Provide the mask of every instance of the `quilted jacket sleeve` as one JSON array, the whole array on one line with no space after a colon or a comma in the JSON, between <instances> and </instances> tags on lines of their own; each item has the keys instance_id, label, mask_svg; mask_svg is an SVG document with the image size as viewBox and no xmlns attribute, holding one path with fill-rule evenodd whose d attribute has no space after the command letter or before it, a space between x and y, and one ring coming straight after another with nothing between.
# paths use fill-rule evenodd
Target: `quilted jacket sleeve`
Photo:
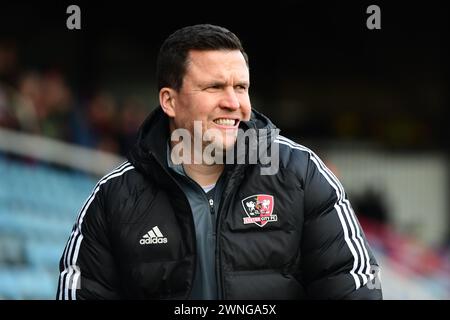
<instances>
[{"instance_id":1,"label":"quilted jacket sleeve","mask_svg":"<svg viewBox=\"0 0 450 320\"><path fill-rule=\"evenodd\" d=\"M120 298L118 287L118 278L116 273L116 269L109 241L102 196L102 179L97 185L92 193L86 201L81 210L73 227L72 231L61 258L59 267L60 271L57 293L56 298L61 300L104 299L116 299Z\"/></svg>"},{"instance_id":2,"label":"quilted jacket sleeve","mask_svg":"<svg viewBox=\"0 0 450 320\"><path fill-rule=\"evenodd\" d=\"M308 296L313 299L382 299L382 294L379 275L379 266L367 242L363 232L342 185L335 176L313 152L308 150L308 162L304 184L305 198L305 216L302 246L302 254L303 264L302 273L305 283Z\"/></svg>"}]
</instances>

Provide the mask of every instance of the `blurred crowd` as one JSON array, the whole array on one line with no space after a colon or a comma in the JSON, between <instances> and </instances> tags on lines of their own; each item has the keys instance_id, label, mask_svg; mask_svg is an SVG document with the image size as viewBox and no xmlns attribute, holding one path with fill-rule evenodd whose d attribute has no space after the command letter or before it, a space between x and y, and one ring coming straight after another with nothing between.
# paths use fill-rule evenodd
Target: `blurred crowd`
<instances>
[{"instance_id":1,"label":"blurred crowd","mask_svg":"<svg viewBox=\"0 0 450 320\"><path fill-rule=\"evenodd\" d=\"M11 129L56 139L118 154L125 155L135 138L136 131L149 111L147 106L136 97L130 96L120 98L105 90L98 90L91 93L77 92L76 88L70 84L64 72L56 68L40 68L32 69L21 66L16 46L12 43L0 42L0 127Z\"/></svg>"}]
</instances>

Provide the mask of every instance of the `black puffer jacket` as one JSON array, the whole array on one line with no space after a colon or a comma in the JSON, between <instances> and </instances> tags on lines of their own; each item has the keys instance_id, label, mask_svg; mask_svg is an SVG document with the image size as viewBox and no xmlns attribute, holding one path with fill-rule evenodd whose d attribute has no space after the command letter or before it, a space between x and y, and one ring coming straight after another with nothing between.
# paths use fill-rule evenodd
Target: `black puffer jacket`
<instances>
[{"instance_id":1,"label":"black puffer jacket","mask_svg":"<svg viewBox=\"0 0 450 320\"><path fill-rule=\"evenodd\" d=\"M382 299L378 279L378 267L341 184L312 151L281 136L269 136L265 137L279 145L279 171L274 175L261 175L260 164L227 165L224 190L217 219L216 261L219 296L224 299L300 299L304 298L335 299ZM196 241L192 213L187 199L167 168L168 119L158 107L144 123L140 130L138 142L132 150L127 162L100 180L82 208L60 261L60 274L57 299L91 299L95 298L118 299L184 299L189 297L196 266ZM251 121L241 124L243 128L275 128L267 118L253 111Z\"/></svg>"}]
</instances>

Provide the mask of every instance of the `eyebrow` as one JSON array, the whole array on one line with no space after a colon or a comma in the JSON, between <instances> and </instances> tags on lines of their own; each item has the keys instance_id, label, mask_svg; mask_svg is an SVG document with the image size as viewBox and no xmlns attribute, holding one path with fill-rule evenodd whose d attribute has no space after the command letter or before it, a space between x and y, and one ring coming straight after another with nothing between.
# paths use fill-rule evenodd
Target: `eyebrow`
<instances>
[{"instance_id":1,"label":"eyebrow","mask_svg":"<svg viewBox=\"0 0 450 320\"><path fill-rule=\"evenodd\" d=\"M247 81L239 81L235 84L237 85L241 85L247 87L251 86L249 85L251 84Z\"/></svg>"},{"instance_id":2,"label":"eyebrow","mask_svg":"<svg viewBox=\"0 0 450 320\"><path fill-rule=\"evenodd\" d=\"M223 87L227 85L227 82L223 81L220 81L214 80L212 81L201 83L201 86L204 87L214 86ZM234 85L241 85L247 87L249 87L249 82L245 81L239 81Z\"/></svg>"},{"instance_id":3,"label":"eyebrow","mask_svg":"<svg viewBox=\"0 0 450 320\"><path fill-rule=\"evenodd\" d=\"M205 87L216 86L217 86L221 87L226 86L226 82L222 81L212 80L214 81L208 81L203 84Z\"/></svg>"}]
</instances>

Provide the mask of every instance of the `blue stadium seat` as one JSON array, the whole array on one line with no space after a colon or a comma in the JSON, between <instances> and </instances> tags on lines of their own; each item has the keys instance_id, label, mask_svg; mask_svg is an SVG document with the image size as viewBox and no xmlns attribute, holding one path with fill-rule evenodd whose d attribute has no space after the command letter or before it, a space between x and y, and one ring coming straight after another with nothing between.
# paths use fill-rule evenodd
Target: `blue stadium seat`
<instances>
[{"instance_id":1,"label":"blue stadium seat","mask_svg":"<svg viewBox=\"0 0 450 320\"><path fill-rule=\"evenodd\" d=\"M24 264L24 252L23 241L20 237L8 235L0 234L0 264L6 264L10 265L19 264Z\"/></svg>"},{"instance_id":2,"label":"blue stadium seat","mask_svg":"<svg viewBox=\"0 0 450 320\"><path fill-rule=\"evenodd\" d=\"M58 276L50 272L42 270L27 268L0 268L0 297L7 299L54 299L57 286Z\"/></svg>"},{"instance_id":3,"label":"blue stadium seat","mask_svg":"<svg viewBox=\"0 0 450 320\"><path fill-rule=\"evenodd\" d=\"M36 163L30 165L26 163L4 157L0 153L0 299L54 299L57 285L59 261L75 220L81 207L95 185L96 179L79 172L67 171Z\"/></svg>"},{"instance_id":4,"label":"blue stadium seat","mask_svg":"<svg viewBox=\"0 0 450 320\"><path fill-rule=\"evenodd\" d=\"M39 242L28 240L25 245L25 257L30 266L36 268L45 268L50 270L55 268L59 265L59 261L64 249L65 243L43 242Z\"/></svg>"}]
</instances>

